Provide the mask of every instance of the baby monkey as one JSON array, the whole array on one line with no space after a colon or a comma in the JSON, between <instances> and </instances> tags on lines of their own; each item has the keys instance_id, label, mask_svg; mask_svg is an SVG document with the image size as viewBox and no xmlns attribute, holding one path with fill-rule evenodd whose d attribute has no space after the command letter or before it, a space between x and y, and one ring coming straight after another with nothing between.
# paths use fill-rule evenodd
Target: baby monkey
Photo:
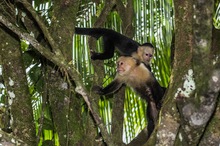
<instances>
[{"instance_id":1,"label":"baby monkey","mask_svg":"<svg viewBox=\"0 0 220 146\"><path fill-rule=\"evenodd\" d=\"M110 29L100 28L82 28L76 27L75 29L75 33L81 35L88 35L93 37L97 39L97 40L101 37L103 38L102 43L103 41L103 52L97 52L91 51L91 59L96 60L103 60L111 58L114 56L114 51L117 50L121 56L131 56L145 63L146 67L150 69L150 65L149 64L154 54L154 46L150 43L139 44L139 43L130 38L115 31Z\"/></svg>"}]
</instances>

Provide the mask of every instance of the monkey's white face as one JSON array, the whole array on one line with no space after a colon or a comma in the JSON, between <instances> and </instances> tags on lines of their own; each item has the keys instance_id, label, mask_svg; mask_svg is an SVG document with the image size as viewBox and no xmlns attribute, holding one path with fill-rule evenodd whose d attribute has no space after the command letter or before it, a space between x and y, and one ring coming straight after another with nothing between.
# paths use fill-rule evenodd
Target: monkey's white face
<instances>
[{"instance_id":1,"label":"monkey's white face","mask_svg":"<svg viewBox=\"0 0 220 146\"><path fill-rule=\"evenodd\" d=\"M134 68L135 61L132 60L134 59L130 60L132 58L130 57L120 57L117 62L117 73L121 76L125 76L129 74L132 69L133 66Z\"/></svg>"},{"instance_id":2,"label":"monkey's white face","mask_svg":"<svg viewBox=\"0 0 220 146\"><path fill-rule=\"evenodd\" d=\"M121 75L121 73L122 75L125 70L124 67L124 62L122 61L118 61L117 64L117 73Z\"/></svg>"},{"instance_id":3,"label":"monkey's white face","mask_svg":"<svg viewBox=\"0 0 220 146\"><path fill-rule=\"evenodd\" d=\"M131 67L127 65L124 61L119 61L117 64L117 73L122 76L123 76L127 75L129 70L130 70Z\"/></svg>"},{"instance_id":4,"label":"monkey's white face","mask_svg":"<svg viewBox=\"0 0 220 146\"><path fill-rule=\"evenodd\" d=\"M145 62L147 62L145 61L150 62L153 57L154 53L154 52L153 48L147 47L143 47L145 46L139 48L143 51L140 51L143 53L141 53L143 61Z\"/></svg>"}]
</instances>

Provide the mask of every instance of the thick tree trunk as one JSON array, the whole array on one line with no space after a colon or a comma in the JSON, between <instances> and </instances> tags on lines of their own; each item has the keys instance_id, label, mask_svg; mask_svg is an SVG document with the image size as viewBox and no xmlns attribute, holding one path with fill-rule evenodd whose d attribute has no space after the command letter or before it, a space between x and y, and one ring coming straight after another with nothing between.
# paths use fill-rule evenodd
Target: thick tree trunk
<instances>
[{"instance_id":1,"label":"thick tree trunk","mask_svg":"<svg viewBox=\"0 0 220 146\"><path fill-rule=\"evenodd\" d=\"M0 29L0 37L1 43L0 51L3 71L3 79L4 83L7 93L7 98L3 100L7 101L6 106L5 104L6 110L10 113L5 116L10 116L10 118L5 117L8 121L6 127L0 127L7 130L6 132L11 129L14 135L24 141L30 145L35 145L36 143L35 126L32 109L31 97L29 92L26 74L22 58L19 41L3 30L2 26Z\"/></svg>"}]
</instances>

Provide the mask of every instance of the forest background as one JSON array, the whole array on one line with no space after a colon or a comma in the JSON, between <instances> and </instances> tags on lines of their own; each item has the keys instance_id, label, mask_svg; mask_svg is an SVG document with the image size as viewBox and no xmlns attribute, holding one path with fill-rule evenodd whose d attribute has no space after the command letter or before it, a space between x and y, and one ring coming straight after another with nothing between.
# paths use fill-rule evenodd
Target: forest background
<instances>
[{"instance_id":1,"label":"forest background","mask_svg":"<svg viewBox=\"0 0 220 146\"><path fill-rule=\"evenodd\" d=\"M0 4L0 40L1 44L0 51L0 94L1 100L0 110L1 144L24 145L88 146L107 145L111 146L134 145L199 145L204 146L208 145L219 146L220 142L220 103L219 99L220 83L220 62L219 58L220 52L220 22L220 9L219 0L206 1L202 0L186 0L182 1L174 0L132 0L108 0L104 1L94 0L54 0L2 0ZM91 61L90 56L90 50L102 51L102 43L87 36L74 35L74 26L81 27L101 27L113 29L135 40L140 43L149 42L155 46L155 55L151 65L153 73L161 85L167 88L164 101L156 129L148 141L143 136L147 124L145 110L147 104L127 87L122 88L117 94L101 98L90 90L93 85L107 85L115 77L115 62L118 56L117 52L114 58L104 61Z\"/></svg>"}]
</instances>

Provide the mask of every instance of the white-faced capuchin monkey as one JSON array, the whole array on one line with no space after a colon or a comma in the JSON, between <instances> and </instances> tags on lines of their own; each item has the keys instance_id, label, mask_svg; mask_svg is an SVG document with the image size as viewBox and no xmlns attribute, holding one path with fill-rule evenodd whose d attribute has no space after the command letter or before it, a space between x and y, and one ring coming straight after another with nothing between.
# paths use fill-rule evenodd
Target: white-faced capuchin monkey
<instances>
[{"instance_id":1,"label":"white-faced capuchin monkey","mask_svg":"<svg viewBox=\"0 0 220 146\"><path fill-rule=\"evenodd\" d=\"M99 86L94 86L93 89L94 92L100 95L105 95L109 94L114 93L119 90L122 86L122 85L126 85L132 87L141 97L142 98L146 100L148 104L147 109L148 127L148 135L149 137L153 130L158 117L158 111L160 110L161 106L162 99L165 91L159 84L153 75L149 70L143 63L138 60L133 58L134 57L129 57L121 56L117 61L117 73L115 78L110 84L103 88Z\"/></svg>"},{"instance_id":2,"label":"white-faced capuchin monkey","mask_svg":"<svg viewBox=\"0 0 220 146\"><path fill-rule=\"evenodd\" d=\"M103 53L91 52L91 59L96 60L103 60L108 59L113 57L114 53L115 47L117 47L117 49L120 54L120 55L127 56L132 56L137 59L145 63L146 67L149 67L150 70L150 68L149 64L154 54L154 48L152 44L150 43L146 43L142 44L142 45L135 41L117 32L110 29L100 28L80 28L76 27L75 29L75 33L78 34L83 35L87 35L97 38L95 39L100 39L98 38L103 37L103 41L104 49Z\"/></svg>"}]
</instances>

